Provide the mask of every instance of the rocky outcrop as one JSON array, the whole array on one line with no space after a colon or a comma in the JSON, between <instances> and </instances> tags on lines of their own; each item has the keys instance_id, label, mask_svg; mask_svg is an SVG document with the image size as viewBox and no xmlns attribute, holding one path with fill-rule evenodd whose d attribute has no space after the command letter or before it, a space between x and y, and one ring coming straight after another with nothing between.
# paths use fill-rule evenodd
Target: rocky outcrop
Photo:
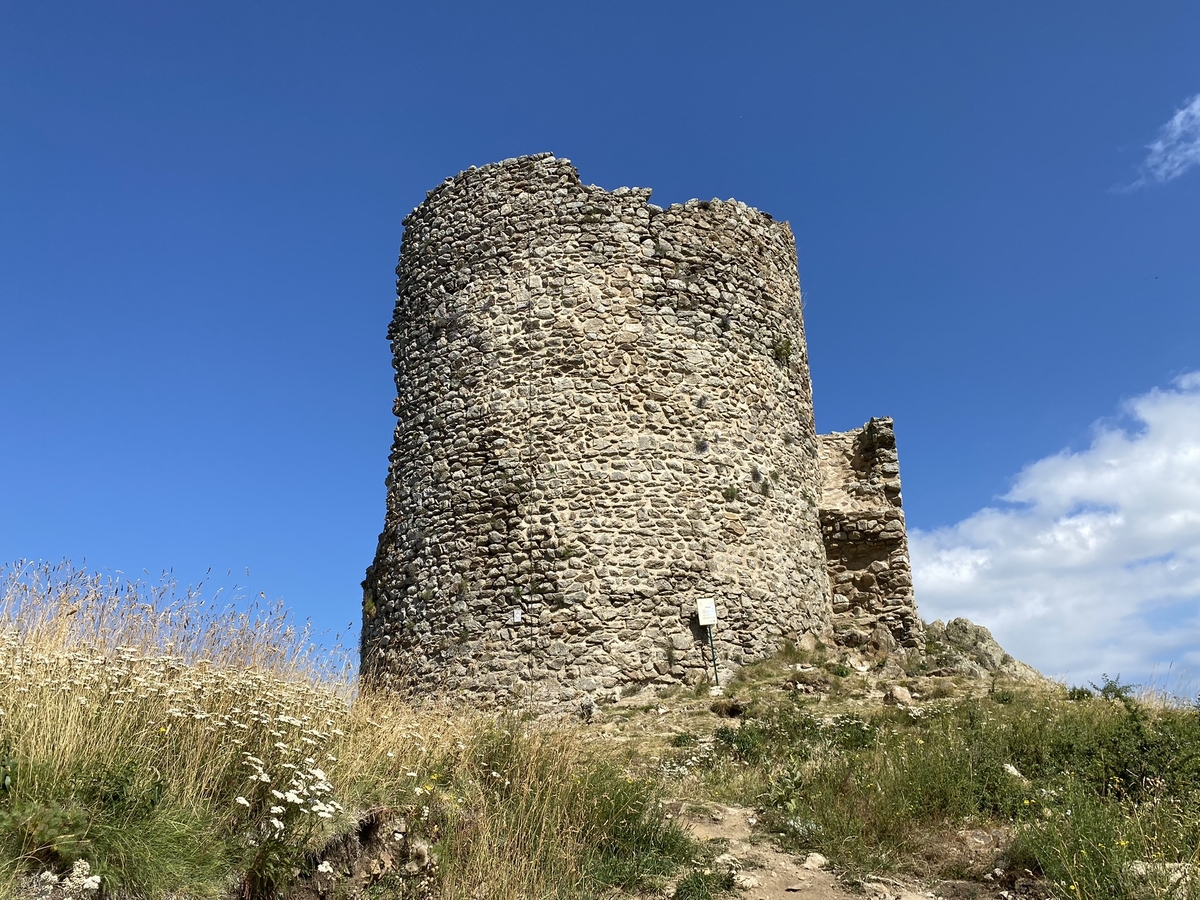
<instances>
[{"instance_id":1,"label":"rocky outcrop","mask_svg":"<svg viewBox=\"0 0 1200 900\"><path fill-rule=\"evenodd\" d=\"M433 897L436 891L438 873L436 857L428 839L413 833L411 823L420 823L425 832L437 833L439 823L429 823L428 808L409 807L403 810L376 809L364 814L353 829L337 835L320 851L312 854L299 869L296 879L286 892L287 900L350 900L381 894L406 897ZM255 896L254 892L243 889L237 896Z\"/></svg>"},{"instance_id":2,"label":"rocky outcrop","mask_svg":"<svg viewBox=\"0 0 1200 900\"><path fill-rule=\"evenodd\" d=\"M960 617L947 623L937 620L925 626L927 661L933 675L964 675L978 679L998 675L1021 680L1041 681L1045 678L1034 668L1012 657L997 643L988 628Z\"/></svg>"}]
</instances>

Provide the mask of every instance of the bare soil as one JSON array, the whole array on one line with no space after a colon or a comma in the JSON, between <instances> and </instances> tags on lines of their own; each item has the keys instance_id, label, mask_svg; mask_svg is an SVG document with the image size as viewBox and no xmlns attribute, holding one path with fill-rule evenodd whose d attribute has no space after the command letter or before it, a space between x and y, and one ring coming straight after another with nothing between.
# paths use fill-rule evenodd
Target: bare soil
<instances>
[{"instance_id":1,"label":"bare soil","mask_svg":"<svg viewBox=\"0 0 1200 900\"><path fill-rule=\"evenodd\" d=\"M945 880L922 881L875 877L860 883L844 882L820 854L794 855L781 850L766 837L755 830L756 812L744 807L707 804L699 805L675 800L667 808L702 842L716 842L720 853L714 861L714 868L733 868L741 896L748 900L883 900L1008 900L1036 896L1021 885L1006 888L1000 883L993 885L985 881ZM963 848L974 846L984 853L993 850L995 838L986 832L970 832L959 835Z\"/></svg>"}]
</instances>

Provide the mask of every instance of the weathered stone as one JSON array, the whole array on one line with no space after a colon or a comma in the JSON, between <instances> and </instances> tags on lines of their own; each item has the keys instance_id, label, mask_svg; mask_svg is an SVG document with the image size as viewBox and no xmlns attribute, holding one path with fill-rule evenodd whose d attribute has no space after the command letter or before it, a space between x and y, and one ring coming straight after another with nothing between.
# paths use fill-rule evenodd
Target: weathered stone
<instances>
[{"instance_id":1,"label":"weathered stone","mask_svg":"<svg viewBox=\"0 0 1200 900\"><path fill-rule=\"evenodd\" d=\"M519 699L578 708L581 695L617 691L630 682L696 683L712 673L709 633L696 620L697 599L715 599L719 621L711 635L719 665L729 667L767 656L785 642L830 635L833 616L869 614L863 635L871 635L884 607L913 609L891 420L873 420L860 432L816 438L794 242L789 226L736 201L693 201L663 209L648 203L649 189L604 190L582 184L570 162L544 153L468 170L438 186L405 220L391 338L398 396L393 408L398 419L388 472L386 522L364 584L362 671L369 682L414 692L451 691L485 703ZM898 642L911 641L916 615L885 620ZM832 483L857 501L844 507L827 503ZM835 608L830 595L830 571L847 591ZM835 458L843 445L852 451L846 466Z\"/></svg>"},{"instance_id":2,"label":"weathered stone","mask_svg":"<svg viewBox=\"0 0 1200 900\"><path fill-rule=\"evenodd\" d=\"M1036 669L1016 659L1003 650L987 628L960 617L944 624L940 619L926 625L926 637L934 652L933 661L948 672L973 677L985 677L989 675L1003 675L1014 679L1039 681L1043 678Z\"/></svg>"},{"instance_id":3,"label":"weathered stone","mask_svg":"<svg viewBox=\"0 0 1200 900\"><path fill-rule=\"evenodd\" d=\"M809 692L824 690L830 686L830 678L824 670L813 667L796 669L793 674L789 676L788 683L791 687Z\"/></svg>"},{"instance_id":4,"label":"weathered stone","mask_svg":"<svg viewBox=\"0 0 1200 900\"><path fill-rule=\"evenodd\" d=\"M914 702L912 695L905 687L896 684L888 687L884 699L886 703L905 707L912 706Z\"/></svg>"},{"instance_id":5,"label":"weathered stone","mask_svg":"<svg viewBox=\"0 0 1200 900\"><path fill-rule=\"evenodd\" d=\"M868 641L863 628L871 632L870 643L878 650L889 652L898 646L919 649L923 642L913 591L900 486L898 458L892 419L875 418L856 431L819 435L819 448L821 472L820 514L830 578L835 596L832 610L837 640L845 646L860 646ZM890 632L891 640L881 632L881 624Z\"/></svg>"}]
</instances>

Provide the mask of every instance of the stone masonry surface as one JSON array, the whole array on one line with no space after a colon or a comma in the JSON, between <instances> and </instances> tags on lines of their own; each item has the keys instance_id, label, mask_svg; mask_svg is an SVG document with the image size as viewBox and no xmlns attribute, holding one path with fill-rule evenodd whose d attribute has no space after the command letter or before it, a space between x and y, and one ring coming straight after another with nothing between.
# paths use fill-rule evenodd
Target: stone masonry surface
<instances>
[{"instance_id":1,"label":"stone masonry surface","mask_svg":"<svg viewBox=\"0 0 1200 900\"><path fill-rule=\"evenodd\" d=\"M832 610L837 643L850 646L873 645L876 649L921 648L924 642L914 600L893 421L889 418L872 418L861 430L819 435L819 457L822 479L820 513L832 593Z\"/></svg>"},{"instance_id":2,"label":"stone masonry surface","mask_svg":"<svg viewBox=\"0 0 1200 900\"><path fill-rule=\"evenodd\" d=\"M829 636L834 622L820 500L822 489L794 242L789 226L736 201L693 201L664 209L649 203L649 189L584 186L570 161L541 154L470 169L438 186L405 220L391 338L397 387L397 425L388 471L385 525L363 587L362 673L369 682L418 694L453 693L481 703L522 701L556 705L618 696L623 687L701 681L713 670L707 636L696 620L697 599L713 598L719 618L713 637L722 674L806 633ZM889 592L886 603L857 603L903 640L908 632ZM837 578L858 564L859 555L838 556Z\"/></svg>"}]
</instances>

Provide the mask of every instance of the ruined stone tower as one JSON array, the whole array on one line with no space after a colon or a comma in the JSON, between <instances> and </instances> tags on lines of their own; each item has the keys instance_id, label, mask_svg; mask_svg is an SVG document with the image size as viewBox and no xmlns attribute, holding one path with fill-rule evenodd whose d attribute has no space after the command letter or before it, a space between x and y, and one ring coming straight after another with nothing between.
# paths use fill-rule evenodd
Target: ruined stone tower
<instances>
[{"instance_id":1,"label":"ruined stone tower","mask_svg":"<svg viewBox=\"0 0 1200 900\"><path fill-rule=\"evenodd\" d=\"M825 544L831 521L821 513L822 483L793 237L788 226L739 202L691 202L664 210L649 203L650 190L584 186L570 162L544 153L471 169L443 182L405 221L392 325L398 423L388 471L386 524L364 584L363 673L368 679L408 690L447 690L487 701L567 702L634 684L700 680L712 669L707 637L696 621L697 599L715 599L719 620L714 632L717 661L725 668L763 657L802 633L872 632L881 615L901 643L911 638L892 603L870 602L883 588L879 569L858 573L864 554L840 552L838 576L851 570L850 585L837 594L857 618L846 627L835 622ZM853 453L834 481L895 479L886 459L876 471L854 467ZM844 544L863 539L857 530L838 532ZM878 494L899 501L886 483Z\"/></svg>"}]
</instances>

